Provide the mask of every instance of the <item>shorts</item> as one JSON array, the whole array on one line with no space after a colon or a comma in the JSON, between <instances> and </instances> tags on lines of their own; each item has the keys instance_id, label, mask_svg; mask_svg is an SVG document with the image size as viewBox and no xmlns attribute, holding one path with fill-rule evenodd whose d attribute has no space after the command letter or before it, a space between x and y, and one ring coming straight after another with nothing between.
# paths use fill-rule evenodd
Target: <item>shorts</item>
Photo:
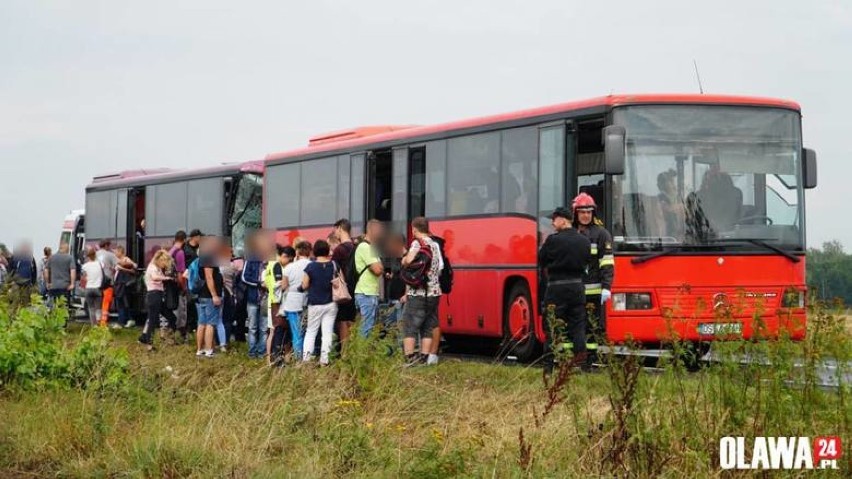
<instances>
[{"instance_id":1,"label":"shorts","mask_svg":"<svg viewBox=\"0 0 852 479\"><path fill-rule=\"evenodd\" d=\"M198 325L216 326L219 324L221 316L220 313L221 306L214 306L212 298L198 298L196 302L198 321Z\"/></svg>"},{"instance_id":2,"label":"shorts","mask_svg":"<svg viewBox=\"0 0 852 479\"><path fill-rule=\"evenodd\" d=\"M336 319L337 322L343 321L350 322L354 322L356 317L356 305L353 297L353 300L342 304L338 304L338 309Z\"/></svg>"},{"instance_id":3,"label":"shorts","mask_svg":"<svg viewBox=\"0 0 852 479\"><path fill-rule=\"evenodd\" d=\"M403 312L403 329L404 337L409 338L415 338L419 336L422 338L431 337L432 331L437 325L439 296L434 297L408 296Z\"/></svg>"}]
</instances>

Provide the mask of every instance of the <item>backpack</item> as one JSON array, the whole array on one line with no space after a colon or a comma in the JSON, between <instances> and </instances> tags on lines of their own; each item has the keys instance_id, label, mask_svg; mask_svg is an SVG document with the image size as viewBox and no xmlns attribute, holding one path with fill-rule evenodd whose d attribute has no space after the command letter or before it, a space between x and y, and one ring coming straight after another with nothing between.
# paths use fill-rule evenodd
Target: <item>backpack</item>
<instances>
[{"instance_id":1,"label":"backpack","mask_svg":"<svg viewBox=\"0 0 852 479\"><path fill-rule=\"evenodd\" d=\"M202 292L205 285L205 282L202 277L200 271L199 259L197 258L192 261L187 269L188 273L188 287L191 294L198 295Z\"/></svg>"},{"instance_id":2,"label":"backpack","mask_svg":"<svg viewBox=\"0 0 852 479\"><path fill-rule=\"evenodd\" d=\"M423 289L427 287L428 283L428 274L432 263L433 257L432 250L429 244L422 240L418 240L420 247L412 262L400 270L400 277L405 284L417 289Z\"/></svg>"},{"instance_id":3,"label":"backpack","mask_svg":"<svg viewBox=\"0 0 852 479\"><path fill-rule=\"evenodd\" d=\"M439 275L439 282L442 294L447 295L451 293L453 284L454 274L453 269L447 256L444 249L445 241L444 239L433 235L432 239L438 244L439 250L442 256L444 266Z\"/></svg>"},{"instance_id":4,"label":"backpack","mask_svg":"<svg viewBox=\"0 0 852 479\"><path fill-rule=\"evenodd\" d=\"M13 257L14 267L12 272L17 284L22 285L30 283L35 283L36 269L34 258L28 258Z\"/></svg>"},{"instance_id":5,"label":"backpack","mask_svg":"<svg viewBox=\"0 0 852 479\"><path fill-rule=\"evenodd\" d=\"M356 263L355 258L356 256L357 246L350 242L351 246L349 254L344 263L346 265L343 269L343 274L350 296L354 297L354 292L358 282L363 274L370 266L366 266L362 271L356 273Z\"/></svg>"}]
</instances>

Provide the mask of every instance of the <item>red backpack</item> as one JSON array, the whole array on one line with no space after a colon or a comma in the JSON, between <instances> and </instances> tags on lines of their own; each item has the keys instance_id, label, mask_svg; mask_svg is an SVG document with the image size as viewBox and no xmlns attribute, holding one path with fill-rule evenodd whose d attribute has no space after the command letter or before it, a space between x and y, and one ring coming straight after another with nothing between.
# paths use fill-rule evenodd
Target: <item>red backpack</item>
<instances>
[{"instance_id":1,"label":"red backpack","mask_svg":"<svg viewBox=\"0 0 852 479\"><path fill-rule=\"evenodd\" d=\"M432 250L429 244L419 238L418 241L420 247L412 262L400 270L400 279L406 284L417 289L425 289L428 284L428 275L433 258Z\"/></svg>"}]
</instances>

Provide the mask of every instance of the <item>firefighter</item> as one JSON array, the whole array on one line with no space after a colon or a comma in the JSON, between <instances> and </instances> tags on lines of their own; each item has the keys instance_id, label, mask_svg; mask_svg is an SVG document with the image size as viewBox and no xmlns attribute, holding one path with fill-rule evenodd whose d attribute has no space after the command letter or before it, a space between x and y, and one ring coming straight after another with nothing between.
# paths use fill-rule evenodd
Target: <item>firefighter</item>
<instances>
[{"instance_id":1,"label":"firefighter","mask_svg":"<svg viewBox=\"0 0 852 479\"><path fill-rule=\"evenodd\" d=\"M591 259L586 273L583 278L585 289L587 316L586 324L588 340L586 346L590 353L588 357L590 362L596 359L598 345L606 340L606 303L611 297L611 287L614 275L614 259L611 234L604 228L601 220L595 216L596 205L594 199L586 193L581 193L573 199L572 208L574 215L574 225L577 230L590 241Z\"/></svg>"},{"instance_id":2,"label":"firefighter","mask_svg":"<svg viewBox=\"0 0 852 479\"><path fill-rule=\"evenodd\" d=\"M555 317L565 322L567 338L570 342L575 357L574 364L580 364L585 368L586 344L585 292L583 282L583 275L591 258L591 249L589 240L572 227L573 214L565 208L556 208L551 217L555 232L546 239L539 253L539 267L547 273L547 285L545 293L545 304L555 306ZM544 328L547 337L544 348L544 365L546 374L552 372L554 360L552 352L551 328L548 321L548 315L544 314L545 321Z\"/></svg>"}]
</instances>

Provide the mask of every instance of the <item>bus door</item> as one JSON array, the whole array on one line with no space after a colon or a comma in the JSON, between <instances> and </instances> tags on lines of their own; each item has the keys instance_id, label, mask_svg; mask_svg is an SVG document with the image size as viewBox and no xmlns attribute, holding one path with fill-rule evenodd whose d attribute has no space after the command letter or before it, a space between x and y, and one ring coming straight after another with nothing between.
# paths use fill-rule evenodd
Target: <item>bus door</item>
<instances>
[{"instance_id":1,"label":"bus door","mask_svg":"<svg viewBox=\"0 0 852 479\"><path fill-rule=\"evenodd\" d=\"M137 264L139 269L145 269L145 253L144 249L145 227L145 214L146 196L144 187L136 187L128 190L127 204L127 214L125 227L129 257Z\"/></svg>"},{"instance_id":2,"label":"bus door","mask_svg":"<svg viewBox=\"0 0 852 479\"><path fill-rule=\"evenodd\" d=\"M366 206L367 220L376 219L384 223L390 223L392 219L393 204L392 193L393 161L392 150L376 150L367 153L367 185Z\"/></svg>"},{"instance_id":3,"label":"bus door","mask_svg":"<svg viewBox=\"0 0 852 479\"><path fill-rule=\"evenodd\" d=\"M575 156L576 160L574 171L576 189L570 189L574 194L587 193L593 198L597 206L596 216L606 223L608 207L607 203L604 155L604 148L602 139L603 129L605 125L604 118L596 118L592 119L579 121L576 129ZM573 197L567 199L569 204Z\"/></svg>"}]
</instances>

